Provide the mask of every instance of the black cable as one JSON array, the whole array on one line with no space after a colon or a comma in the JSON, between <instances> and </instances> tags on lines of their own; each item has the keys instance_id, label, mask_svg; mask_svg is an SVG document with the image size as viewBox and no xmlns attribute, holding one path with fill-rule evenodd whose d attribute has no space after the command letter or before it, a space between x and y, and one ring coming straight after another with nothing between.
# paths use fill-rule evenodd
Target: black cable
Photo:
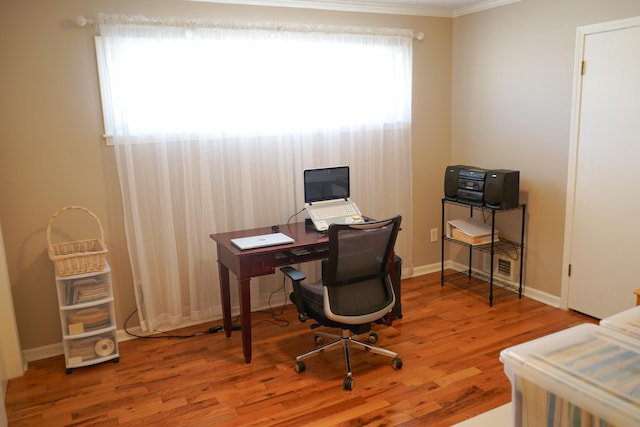
<instances>
[{"instance_id":1,"label":"black cable","mask_svg":"<svg viewBox=\"0 0 640 427\"><path fill-rule=\"evenodd\" d=\"M278 318L278 316L283 314L286 307L286 283L283 277L283 286L282 286L271 293L268 300L269 312L273 319L262 320L252 325L255 326L267 321L275 325L285 327L290 324L289 320ZM127 324L131 318L139 310L135 309L126 319L124 325L124 330L129 335L138 338L147 338L156 339L160 338L167 339L186 339L204 335L217 333L224 330L224 327L220 325L212 327L204 331L197 332L189 335L177 335L162 331L155 331L155 333L164 334L162 335L139 335L129 331ZM285 298L284 303L279 313L276 313L271 305L271 299L274 294L280 290L282 288ZM239 324L237 324L238 318L236 318L236 322L232 325L232 330L239 330L241 329Z\"/></svg>"},{"instance_id":2,"label":"black cable","mask_svg":"<svg viewBox=\"0 0 640 427\"><path fill-rule=\"evenodd\" d=\"M302 208L302 209L295 213L291 215L287 221L287 224L289 224L292 219L304 211L307 208Z\"/></svg>"},{"instance_id":3,"label":"black cable","mask_svg":"<svg viewBox=\"0 0 640 427\"><path fill-rule=\"evenodd\" d=\"M260 324L265 322L269 322L277 326L286 327L291 323L288 320L277 317L283 314L286 308L287 302L287 297L286 278L287 277L283 276L283 281L282 286L275 290L270 293L268 300L268 311L259 311L262 313L269 313L273 318L259 321L251 326L256 326ZM271 304L271 300L274 295L282 289L284 298L283 304L278 313L277 314Z\"/></svg>"},{"instance_id":4,"label":"black cable","mask_svg":"<svg viewBox=\"0 0 640 427\"><path fill-rule=\"evenodd\" d=\"M134 337L139 338L150 338L155 339L159 338L168 339L183 339L195 337L200 336L207 334L211 334L219 332L223 330L223 326L218 326L212 327L204 331L198 332L188 335L177 335L171 334L167 332L161 331L155 331L155 333L159 333L164 334L160 336L158 335L147 335L149 336L135 334L129 331L127 325L128 322L131 318L138 311L136 308L127 318L124 323L124 329L127 334Z\"/></svg>"},{"instance_id":5,"label":"black cable","mask_svg":"<svg viewBox=\"0 0 640 427\"><path fill-rule=\"evenodd\" d=\"M278 326L287 327L290 323L288 320L279 318L285 311L287 303L287 296L286 279L283 275L283 281L282 286L270 293L268 300L268 306L272 319L262 320L252 325L255 326L267 321ZM157 333L164 334L160 336L156 335L138 335L129 331L127 325L132 316L139 310L136 308L127 318L124 323L124 330L129 335L138 338L162 338L169 339L173 338L178 339L183 339L201 336L207 334L213 334L224 330L223 326L215 326L210 328L205 331L198 332L188 335L176 335L163 331L154 331ZM279 313L275 312L271 304L272 297L281 290L283 291L284 301ZM237 325L238 318L232 326L232 330L240 330L240 325Z\"/></svg>"}]
</instances>

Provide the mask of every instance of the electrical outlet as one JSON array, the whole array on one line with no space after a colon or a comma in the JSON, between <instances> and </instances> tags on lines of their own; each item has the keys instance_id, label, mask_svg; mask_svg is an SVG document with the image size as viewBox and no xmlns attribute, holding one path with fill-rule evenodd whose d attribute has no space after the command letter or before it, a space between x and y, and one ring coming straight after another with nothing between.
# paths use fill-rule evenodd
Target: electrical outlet
<instances>
[{"instance_id":1,"label":"electrical outlet","mask_svg":"<svg viewBox=\"0 0 640 427\"><path fill-rule=\"evenodd\" d=\"M438 240L438 229L436 228L430 230L430 241L433 242L437 242Z\"/></svg>"}]
</instances>

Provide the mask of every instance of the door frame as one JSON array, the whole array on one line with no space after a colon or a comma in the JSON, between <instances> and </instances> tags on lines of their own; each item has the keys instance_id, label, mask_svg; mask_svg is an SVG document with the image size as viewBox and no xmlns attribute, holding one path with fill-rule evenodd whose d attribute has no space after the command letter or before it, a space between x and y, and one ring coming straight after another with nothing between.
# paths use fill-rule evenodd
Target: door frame
<instances>
[{"instance_id":1,"label":"door frame","mask_svg":"<svg viewBox=\"0 0 640 427\"><path fill-rule=\"evenodd\" d=\"M567 310L569 297L569 268L572 256L573 222L575 211L575 195L577 176L579 137L582 95L582 67L586 37L593 34L620 30L640 26L640 16L636 17L577 27L573 77L573 87L568 165L565 212L565 218L562 271L560 308Z\"/></svg>"}]
</instances>

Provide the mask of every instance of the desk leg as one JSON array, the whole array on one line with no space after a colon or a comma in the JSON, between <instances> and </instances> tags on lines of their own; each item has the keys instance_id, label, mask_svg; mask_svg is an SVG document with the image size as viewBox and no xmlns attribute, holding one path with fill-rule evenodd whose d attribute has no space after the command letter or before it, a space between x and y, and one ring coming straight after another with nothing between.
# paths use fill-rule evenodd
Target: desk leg
<instances>
[{"instance_id":1,"label":"desk leg","mask_svg":"<svg viewBox=\"0 0 640 427\"><path fill-rule=\"evenodd\" d=\"M243 352L246 364L251 363L252 355L251 317L250 285L250 279L238 280L239 285L240 299L240 315Z\"/></svg>"},{"instance_id":2,"label":"desk leg","mask_svg":"<svg viewBox=\"0 0 640 427\"><path fill-rule=\"evenodd\" d=\"M223 327L227 338L231 338L232 325L231 308L230 295L229 272L228 268L218 261L219 276L221 297L221 301L223 313Z\"/></svg>"}]
</instances>

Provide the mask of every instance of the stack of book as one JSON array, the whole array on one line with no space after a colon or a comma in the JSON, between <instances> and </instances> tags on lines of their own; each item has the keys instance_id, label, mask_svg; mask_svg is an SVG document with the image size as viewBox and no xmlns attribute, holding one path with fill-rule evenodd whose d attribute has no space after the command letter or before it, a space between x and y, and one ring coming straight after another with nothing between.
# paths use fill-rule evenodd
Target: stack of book
<instances>
[{"instance_id":1,"label":"stack of book","mask_svg":"<svg viewBox=\"0 0 640 427\"><path fill-rule=\"evenodd\" d=\"M83 340L75 340L70 342L68 350L68 357L78 363L84 360L91 359L96 357L95 348L94 350L96 338L90 338Z\"/></svg>"},{"instance_id":2,"label":"stack of book","mask_svg":"<svg viewBox=\"0 0 640 427\"><path fill-rule=\"evenodd\" d=\"M92 307L68 314L67 317L69 328L69 333L70 335L83 333L104 328L110 326L110 314L108 309L105 305L100 307Z\"/></svg>"},{"instance_id":3,"label":"stack of book","mask_svg":"<svg viewBox=\"0 0 640 427\"><path fill-rule=\"evenodd\" d=\"M95 279L81 279L67 284L67 293L66 297L67 301L67 305L71 305L91 301L108 297L108 287L106 282L102 280L99 281Z\"/></svg>"},{"instance_id":4,"label":"stack of book","mask_svg":"<svg viewBox=\"0 0 640 427\"><path fill-rule=\"evenodd\" d=\"M447 226L447 237L472 245L478 245L491 243L492 230L491 226L471 218L466 218L464 219L456 219L448 221ZM494 229L493 240L494 242L499 240L499 231Z\"/></svg>"}]
</instances>

